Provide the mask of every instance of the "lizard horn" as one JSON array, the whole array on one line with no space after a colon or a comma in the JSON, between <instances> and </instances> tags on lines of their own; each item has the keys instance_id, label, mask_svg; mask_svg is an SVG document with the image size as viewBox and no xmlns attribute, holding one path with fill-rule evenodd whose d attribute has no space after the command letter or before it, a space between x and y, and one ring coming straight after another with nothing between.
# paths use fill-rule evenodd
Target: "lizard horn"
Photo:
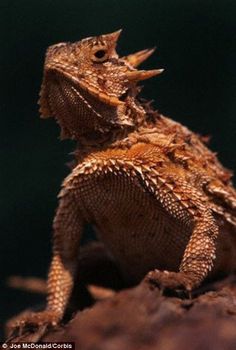
<instances>
[{"instance_id":1,"label":"lizard horn","mask_svg":"<svg viewBox=\"0 0 236 350\"><path fill-rule=\"evenodd\" d=\"M122 59L126 60L131 66L136 67L142 63L144 61L150 56L152 55L155 50L155 48L151 48L153 49L148 49L142 50L124 57Z\"/></svg>"},{"instance_id":2,"label":"lizard horn","mask_svg":"<svg viewBox=\"0 0 236 350\"><path fill-rule=\"evenodd\" d=\"M118 30L114 32L102 35L103 38L109 41L116 43L122 31L122 29L121 29L119 30Z\"/></svg>"},{"instance_id":3,"label":"lizard horn","mask_svg":"<svg viewBox=\"0 0 236 350\"><path fill-rule=\"evenodd\" d=\"M147 70L149 71L144 70L130 71L125 73L126 78L130 81L138 81L148 79L154 76L161 74L164 70L165 69L156 69L152 70Z\"/></svg>"}]
</instances>

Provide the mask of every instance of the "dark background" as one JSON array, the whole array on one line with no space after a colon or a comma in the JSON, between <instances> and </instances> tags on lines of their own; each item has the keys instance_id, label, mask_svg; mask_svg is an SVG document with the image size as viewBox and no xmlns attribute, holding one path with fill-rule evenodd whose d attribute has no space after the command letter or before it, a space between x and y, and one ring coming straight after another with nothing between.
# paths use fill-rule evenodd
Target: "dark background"
<instances>
[{"instance_id":1,"label":"dark background","mask_svg":"<svg viewBox=\"0 0 236 350\"><path fill-rule=\"evenodd\" d=\"M50 255L51 225L57 202L56 198L62 179L69 173L65 163L72 159L67 154L73 150L73 144L69 142L58 142L59 130L53 120L44 121L39 119L37 101L41 80L45 49L51 44L64 41L75 41L85 37L109 32L123 28L117 51L123 55L140 49L157 46L156 52L143 67L148 68L165 68L165 73L161 76L145 82L145 89L142 94L145 98L155 99L155 105L162 113L170 116L200 133L212 135L211 147L218 152L220 158L226 166L232 169L236 169L236 151L235 147L236 129L235 115L236 107L235 98L236 30L236 0L203 0L154 0L126 1L111 0L23 1L5 1L0 3L0 91L1 135L0 139L1 169L0 223L1 227L0 261L1 271L1 317L4 319L26 307L44 299L36 296L29 296L22 292L7 289L3 286L8 275L31 276L46 276Z\"/></svg>"}]
</instances>

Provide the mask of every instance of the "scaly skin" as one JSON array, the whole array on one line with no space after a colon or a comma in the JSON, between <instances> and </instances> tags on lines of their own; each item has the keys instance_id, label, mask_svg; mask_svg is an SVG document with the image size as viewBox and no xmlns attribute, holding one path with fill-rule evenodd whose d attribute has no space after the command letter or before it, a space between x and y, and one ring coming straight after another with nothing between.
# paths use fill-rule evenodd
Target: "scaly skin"
<instances>
[{"instance_id":1,"label":"scaly skin","mask_svg":"<svg viewBox=\"0 0 236 350\"><path fill-rule=\"evenodd\" d=\"M164 287L175 288L183 288L189 291L198 286L208 276L220 272L229 272L235 270L236 224L236 193L230 181L231 173L219 163L216 157L206 146L203 139L183 126L153 111L149 103L141 103L137 97L139 90L137 83L141 80L160 74L162 70L145 71L136 69L154 50L146 50L121 58L116 54L115 47L120 31L114 33L90 38L74 43L63 43L49 47L46 58L43 83L39 103L42 118L55 117L61 128L61 138L71 138L78 141L72 173L65 179L59 198L59 205L54 221L54 235L53 256L48 279L48 304L46 310L40 313L29 314L16 322L13 327L48 324L57 325L62 318L72 290L80 240L85 223L92 223L99 237L109 248L127 279L137 282L146 275L148 279Z\"/></svg>"}]
</instances>

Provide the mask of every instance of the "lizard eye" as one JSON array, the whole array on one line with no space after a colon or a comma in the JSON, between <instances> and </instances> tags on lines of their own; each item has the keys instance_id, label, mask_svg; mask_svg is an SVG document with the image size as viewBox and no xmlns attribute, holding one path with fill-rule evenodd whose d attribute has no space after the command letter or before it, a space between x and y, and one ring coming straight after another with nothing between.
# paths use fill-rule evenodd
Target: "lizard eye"
<instances>
[{"instance_id":1,"label":"lizard eye","mask_svg":"<svg viewBox=\"0 0 236 350\"><path fill-rule=\"evenodd\" d=\"M101 63L108 59L108 54L106 50L107 49L101 48L98 49L94 50L92 57L92 60L95 62L101 62Z\"/></svg>"}]
</instances>

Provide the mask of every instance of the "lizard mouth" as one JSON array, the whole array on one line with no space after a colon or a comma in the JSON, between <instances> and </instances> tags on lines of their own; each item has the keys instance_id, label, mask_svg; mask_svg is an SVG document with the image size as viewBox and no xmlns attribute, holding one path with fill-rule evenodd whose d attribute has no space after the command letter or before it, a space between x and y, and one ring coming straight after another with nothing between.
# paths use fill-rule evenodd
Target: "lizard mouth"
<instances>
[{"instance_id":1,"label":"lizard mouth","mask_svg":"<svg viewBox=\"0 0 236 350\"><path fill-rule=\"evenodd\" d=\"M90 85L83 79L84 77L83 75L79 76L78 71L74 67L75 71L73 72L71 71L71 67L63 65L61 65L61 64L57 62L52 64L47 68L47 71L53 73L54 71L54 74L60 76L69 80L74 86L78 86L83 90L93 96L101 102L105 103L104 104L116 107L124 104L124 102L113 95L109 95L103 91L100 90L91 85Z\"/></svg>"}]
</instances>

